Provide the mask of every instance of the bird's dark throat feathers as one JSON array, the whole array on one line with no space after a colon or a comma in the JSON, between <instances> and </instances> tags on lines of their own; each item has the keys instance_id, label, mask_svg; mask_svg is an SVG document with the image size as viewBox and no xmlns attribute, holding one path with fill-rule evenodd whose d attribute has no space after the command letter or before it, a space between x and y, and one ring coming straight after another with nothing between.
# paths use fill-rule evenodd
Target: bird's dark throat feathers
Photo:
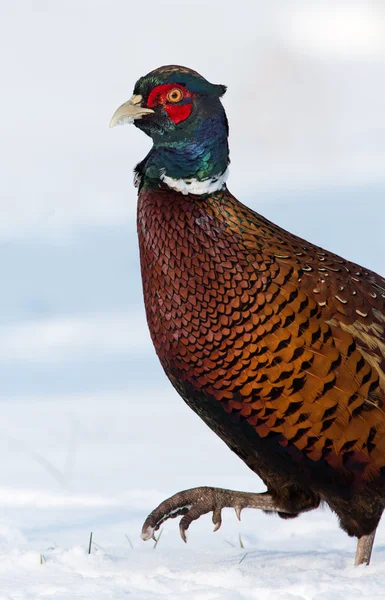
<instances>
[{"instance_id":1,"label":"bird's dark throat feathers","mask_svg":"<svg viewBox=\"0 0 385 600\"><path fill-rule=\"evenodd\" d=\"M147 156L135 167L135 179L140 187L158 187L166 176L175 180L194 180L200 182L221 176L229 166L228 125L226 114L219 97L225 92L225 86L211 84L193 72L175 71L150 74L137 82L134 93L142 95L146 102L154 86L169 82L184 86L192 94L188 101L193 104L188 118L176 123L169 119L164 108L155 108L155 113L135 122L136 126L152 138L154 144Z\"/></svg>"}]
</instances>

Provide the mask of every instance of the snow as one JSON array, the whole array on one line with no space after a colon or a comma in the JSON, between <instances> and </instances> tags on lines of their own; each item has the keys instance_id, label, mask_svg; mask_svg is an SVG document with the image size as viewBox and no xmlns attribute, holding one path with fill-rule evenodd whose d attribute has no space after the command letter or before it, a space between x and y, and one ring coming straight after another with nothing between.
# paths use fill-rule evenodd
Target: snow
<instances>
[{"instance_id":1,"label":"snow","mask_svg":"<svg viewBox=\"0 0 385 600\"><path fill-rule=\"evenodd\" d=\"M145 600L153 600L158 598L200 600L338 600L370 598L383 598L383 577L381 565L374 567L354 569L344 555L334 552L329 555L298 553L291 555L285 552L273 553L261 553L256 551L224 550L221 557L207 551L191 552L179 556L172 551L164 552L158 550L146 553L140 550L112 549L108 551L98 549L89 556L84 547L76 546L68 550L58 549L48 550L42 559L38 552L31 551L0 553L0 574L3 588L0 596L1 600L18 598L33 599L37 598L119 600L130 598ZM29 581L27 591L21 596L16 591L23 577Z\"/></svg>"}]
</instances>

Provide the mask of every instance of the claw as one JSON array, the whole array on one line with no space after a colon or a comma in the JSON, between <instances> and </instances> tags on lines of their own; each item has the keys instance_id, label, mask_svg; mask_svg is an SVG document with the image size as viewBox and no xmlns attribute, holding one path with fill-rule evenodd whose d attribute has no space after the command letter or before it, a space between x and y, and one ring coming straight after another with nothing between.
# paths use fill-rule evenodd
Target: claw
<instances>
[{"instance_id":1,"label":"claw","mask_svg":"<svg viewBox=\"0 0 385 600\"><path fill-rule=\"evenodd\" d=\"M150 527L146 527L148 528L142 530L141 537L143 541L146 541L150 539L150 538L154 539L154 528Z\"/></svg>"},{"instance_id":2,"label":"claw","mask_svg":"<svg viewBox=\"0 0 385 600\"><path fill-rule=\"evenodd\" d=\"M221 527L222 521L221 514L221 510L220 508L216 508L213 512L212 521L213 522L215 526L213 530L213 532L216 532Z\"/></svg>"},{"instance_id":3,"label":"claw","mask_svg":"<svg viewBox=\"0 0 385 600\"><path fill-rule=\"evenodd\" d=\"M235 507L234 508L235 512L237 517L240 522L241 520L241 514L242 508L238 506L237 506Z\"/></svg>"},{"instance_id":4,"label":"claw","mask_svg":"<svg viewBox=\"0 0 385 600\"><path fill-rule=\"evenodd\" d=\"M179 527L181 537L184 542L187 543L186 531L182 523L183 522L180 522Z\"/></svg>"}]
</instances>

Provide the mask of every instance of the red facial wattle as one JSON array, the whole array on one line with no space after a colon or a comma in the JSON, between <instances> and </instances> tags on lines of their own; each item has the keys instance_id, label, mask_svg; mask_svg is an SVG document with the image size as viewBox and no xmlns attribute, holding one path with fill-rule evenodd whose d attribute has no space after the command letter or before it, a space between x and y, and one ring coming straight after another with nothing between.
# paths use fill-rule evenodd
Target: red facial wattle
<instances>
[{"instance_id":1,"label":"red facial wattle","mask_svg":"<svg viewBox=\"0 0 385 600\"><path fill-rule=\"evenodd\" d=\"M161 105L167 113L170 119L176 124L180 123L190 116L192 109L192 102L193 94L183 86L176 84L165 84L154 87L151 91L147 101L147 108L152 108ZM168 96L172 90L179 90L182 94L182 99L178 102L171 102Z\"/></svg>"}]
</instances>

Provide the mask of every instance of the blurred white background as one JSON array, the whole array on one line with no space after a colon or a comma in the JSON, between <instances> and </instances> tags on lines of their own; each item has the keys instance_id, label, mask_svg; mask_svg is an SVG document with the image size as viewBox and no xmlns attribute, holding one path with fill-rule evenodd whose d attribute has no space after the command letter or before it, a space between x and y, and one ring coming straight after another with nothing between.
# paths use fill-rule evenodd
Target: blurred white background
<instances>
[{"instance_id":1,"label":"blurred white background","mask_svg":"<svg viewBox=\"0 0 385 600\"><path fill-rule=\"evenodd\" d=\"M1 115L0 170L0 513L5 523L0 535L13 537L15 529L30 543L42 544L45 539L74 544L81 529L97 531L100 538L117 541L128 528L137 537L139 523L155 501L184 487L203 484L262 489L261 483L182 403L162 373L148 336L142 301L135 222L136 192L132 184L132 169L147 153L151 141L133 126L108 130L109 119L116 108L130 97L136 79L160 65L174 63L189 66L213 82L229 85L224 101L230 123L232 164L228 188L241 200L285 228L379 272L385 274L385 4L380 0L289 0L218 2L83 0L50 1L2 0L0 28ZM299 525L252 515L249 523L260 525L262 544L275 544L273 530L292 538ZM355 543L338 530L334 518L325 514L336 541L352 550Z\"/></svg>"}]
</instances>

